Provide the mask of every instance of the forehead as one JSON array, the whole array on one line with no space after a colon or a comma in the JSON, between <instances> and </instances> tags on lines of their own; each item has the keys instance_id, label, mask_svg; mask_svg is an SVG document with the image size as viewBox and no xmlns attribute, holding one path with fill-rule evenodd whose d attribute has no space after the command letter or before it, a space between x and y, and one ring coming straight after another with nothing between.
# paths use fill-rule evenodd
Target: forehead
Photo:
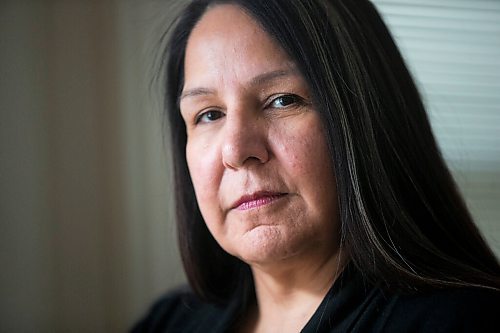
<instances>
[{"instance_id":1,"label":"forehead","mask_svg":"<svg viewBox=\"0 0 500 333\"><path fill-rule=\"evenodd\" d=\"M275 40L250 16L238 6L224 4L210 8L201 18L194 28L189 37L186 50L185 65L185 73L186 87L193 83L206 83L201 81L213 81L215 77L219 80L230 79L244 81L263 72L294 67L288 56Z\"/></svg>"}]
</instances>

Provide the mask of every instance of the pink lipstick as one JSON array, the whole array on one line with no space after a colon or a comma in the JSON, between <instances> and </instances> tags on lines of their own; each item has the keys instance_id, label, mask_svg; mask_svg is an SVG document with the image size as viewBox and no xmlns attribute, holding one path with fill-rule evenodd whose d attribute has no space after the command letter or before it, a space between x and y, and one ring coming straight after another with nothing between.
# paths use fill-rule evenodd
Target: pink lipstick
<instances>
[{"instance_id":1,"label":"pink lipstick","mask_svg":"<svg viewBox=\"0 0 500 333\"><path fill-rule=\"evenodd\" d=\"M286 195L286 193L272 192L257 192L250 195L245 195L243 196L233 204L233 209L240 210L247 210L267 205L277 200Z\"/></svg>"}]
</instances>

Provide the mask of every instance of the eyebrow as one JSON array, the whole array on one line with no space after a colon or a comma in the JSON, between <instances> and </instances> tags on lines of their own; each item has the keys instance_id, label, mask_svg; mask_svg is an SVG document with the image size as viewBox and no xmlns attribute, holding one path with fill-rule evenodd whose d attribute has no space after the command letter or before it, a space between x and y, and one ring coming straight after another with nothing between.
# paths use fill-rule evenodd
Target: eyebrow
<instances>
[{"instance_id":1,"label":"eyebrow","mask_svg":"<svg viewBox=\"0 0 500 333\"><path fill-rule=\"evenodd\" d=\"M195 88L184 91L182 93L179 100L181 100L188 97L193 97L202 95L206 95L215 94L215 91L211 89L198 87L200 88Z\"/></svg>"},{"instance_id":2,"label":"eyebrow","mask_svg":"<svg viewBox=\"0 0 500 333\"><path fill-rule=\"evenodd\" d=\"M281 69L263 73L258 75L250 80L249 85L252 86L258 86L283 77L290 76L294 76L298 75L298 71L294 67L289 69ZM179 100L189 97L193 97L197 96L215 94L215 90L201 87L198 87L183 91L181 95Z\"/></svg>"},{"instance_id":3,"label":"eyebrow","mask_svg":"<svg viewBox=\"0 0 500 333\"><path fill-rule=\"evenodd\" d=\"M250 81L250 85L252 86L256 86L264 84L270 81L272 81L278 78L289 76L293 76L298 75L298 71L294 68L289 68L291 69L282 69L264 73L259 75L255 77Z\"/></svg>"}]
</instances>

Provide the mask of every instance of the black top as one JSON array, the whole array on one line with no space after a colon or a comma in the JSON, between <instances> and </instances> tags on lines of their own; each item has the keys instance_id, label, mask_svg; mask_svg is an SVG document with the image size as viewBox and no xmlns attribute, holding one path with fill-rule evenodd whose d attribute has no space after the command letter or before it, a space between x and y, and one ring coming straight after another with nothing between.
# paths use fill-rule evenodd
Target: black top
<instances>
[{"instance_id":1,"label":"black top","mask_svg":"<svg viewBox=\"0 0 500 333\"><path fill-rule=\"evenodd\" d=\"M350 267L341 274L327 294L320 305L301 332L306 333L333 332L500 332L500 292L476 288L458 288L438 290L410 295L388 293L365 283L358 271ZM239 305L235 298L227 307L219 307L201 302L192 292L179 290L169 294L157 302L146 317L133 328L132 332L231 332L236 323L236 311Z\"/></svg>"}]
</instances>

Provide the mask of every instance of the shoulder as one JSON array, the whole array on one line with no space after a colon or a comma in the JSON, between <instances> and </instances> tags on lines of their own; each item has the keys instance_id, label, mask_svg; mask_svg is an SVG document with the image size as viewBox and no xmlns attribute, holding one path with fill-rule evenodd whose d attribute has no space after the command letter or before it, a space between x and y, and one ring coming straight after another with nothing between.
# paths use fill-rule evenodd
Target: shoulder
<instances>
[{"instance_id":1,"label":"shoulder","mask_svg":"<svg viewBox=\"0 0 500 333\"><path fill-rule=\"evenodd\" d=\"M227 310L212 304L203 302L186 287L182 287L168 293L157 301L154 304L144 318L137 323L131 332L135 333L144 332L203 332L203 328L221 326L228 316Z\"/></svg>"},{"instance_id":2,"label":"shoulder","mask_svg":"<svg viewBox=\"0 0 500 333\"><path fill-rule=\"evenodd\" d=\"M487 332L497 331L500 327L499 307L500 303L500 292L492 290L477 288L454 288L433 291L411 295L396 295L389 297L383 312L384 324L384 331L393 332L405 331L409 330L419 332L472 332L476 331Z\"/></svg>"}]
</instances>

